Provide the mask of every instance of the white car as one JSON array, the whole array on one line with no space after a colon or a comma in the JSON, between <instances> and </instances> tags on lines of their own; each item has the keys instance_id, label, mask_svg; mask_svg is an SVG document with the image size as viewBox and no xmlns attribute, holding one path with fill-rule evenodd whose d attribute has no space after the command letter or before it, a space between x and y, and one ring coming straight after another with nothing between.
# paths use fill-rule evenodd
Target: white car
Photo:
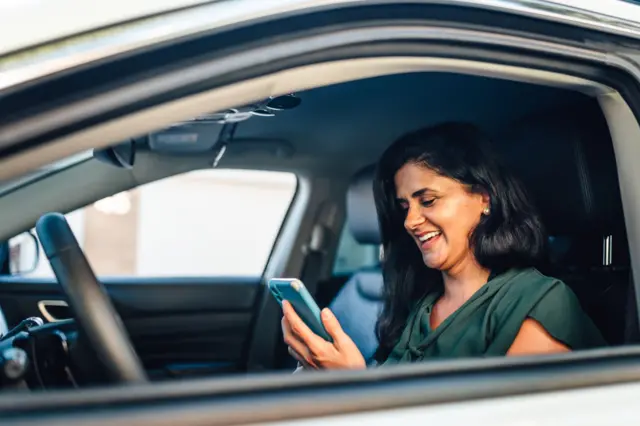
<instances>
[{"instance_id":1,"label":"white car","mask_svg":"<svg viewBox=\"0 0 640 426\"><path fill-rule=\"evenodd\" d=\"M285 0L36 2L4 0L0 5L0 322L0 423L10 425L142 425L332 424L629 425L640 419L640 340L637 273L640 262L640 5L624 1L478 0L414 1ZM435 361L355 372L330 371L295 374L280 332L281 310L264 285L272 277L300 277L321 306L330 306L367 359L376 348L374 326L380 307L379 236L371 192L371 166L394 138L417 127L455 119L472 121L492 135L506 164L519 174L533 196L550 235L549 271L569 285L610 344L607 348L549 356Z\"/></svg>"}]
</instances>

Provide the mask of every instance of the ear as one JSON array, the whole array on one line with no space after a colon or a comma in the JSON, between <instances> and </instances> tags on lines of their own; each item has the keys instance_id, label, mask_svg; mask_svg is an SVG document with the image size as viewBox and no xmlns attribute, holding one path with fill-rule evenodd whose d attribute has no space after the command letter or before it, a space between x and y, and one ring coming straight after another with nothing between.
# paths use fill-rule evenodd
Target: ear
<instances>
[{"instance_id":1,"label":"ear","mask_svg":"<svg viewBox=\"0 0 640 426\"><path fill-rule=\"evenodd\" d=\"M477 198L475 199L480 201L483 214L487 215L487 208L490 212L491 204L491 198L488 192L481 187L477 186L472 188L473 196Z\"/></svg>"},{"instance_id":2,"label":"ear","mask_svg":"<svg viewBox=\"0 0 640 426\"><path fill-rule=\"evenodd\" d=\"M489 195L489 194L483 191L481 194L482 196L483 208L486 207L490 207L491 205L491 199Z\"/></svg>"},{"instance_id":3,"label":"ear","mask_svg":"<svg viewBox=\"0 0 640 426\"><path fill-rule=\"evenodd\" d=\"M478 194L481 196L482 212L483 215L488 215L490 214L491 204L491 200L489 194L484 191L483 191Z\"/></svg>"}]
</instances>

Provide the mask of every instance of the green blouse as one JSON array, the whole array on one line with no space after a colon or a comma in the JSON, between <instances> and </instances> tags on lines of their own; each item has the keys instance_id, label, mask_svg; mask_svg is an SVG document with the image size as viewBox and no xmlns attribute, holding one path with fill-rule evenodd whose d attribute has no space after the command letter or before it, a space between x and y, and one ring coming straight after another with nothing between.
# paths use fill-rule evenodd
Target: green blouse
<instances>
[{"instance_id":1,"label":"green blouse","mask_svg":"<svg viewBox=\"0 0 640 426\"><path fill-rule=\"evenodd\" d=\"M511 270L492 278L456 311L447 318L433 331L430 327L430 314L435 301L441 296L441 292L430 293L418 302L408 318L407 325L395 347L383 365L411 362L432 358L505 356L525 319L531 318L539 322L550 335L574 350L606 346L606 342L595 325L582 309L574 293L561 281L543 275L535 269Z\"/></svg>"}]
</instances>

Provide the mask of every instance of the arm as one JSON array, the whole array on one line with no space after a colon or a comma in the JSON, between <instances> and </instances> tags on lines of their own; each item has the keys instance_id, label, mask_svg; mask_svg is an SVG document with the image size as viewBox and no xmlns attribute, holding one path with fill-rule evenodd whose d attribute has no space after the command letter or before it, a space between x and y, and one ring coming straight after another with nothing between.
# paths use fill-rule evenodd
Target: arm
<instances>
[{"instance_id":1,"label":"arm","mask_svg":"<svg viewBox=\"0 0 640 426\"><path fill-rule=\"evenodd\" d=\"M554 353L569 352L570 350L567 346L552 337L542 326L539 322L528 317L523 323L507 353L508 356L546 354Z\"/></svg>"}]
</instances>

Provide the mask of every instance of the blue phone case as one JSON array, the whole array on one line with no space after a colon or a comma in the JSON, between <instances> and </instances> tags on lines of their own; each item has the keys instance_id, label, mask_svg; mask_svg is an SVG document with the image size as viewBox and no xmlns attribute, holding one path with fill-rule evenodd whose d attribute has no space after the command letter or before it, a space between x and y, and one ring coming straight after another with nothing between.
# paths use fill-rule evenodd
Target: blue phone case
<instances>
[{"instance_id":1,"label":"blue phone case","mask_svg":"<svg viewBox=\"0 0 640 426\"><path fill-rule=\"evenodd\" d=\"M331 338L325 329L320 316L321 311L317 304L302 282L297 279L270 279L268 288L281 306L283 300L287 300L293 307L296 312L309 328L316 334L328 341L332 342Z\"/></svg>"}]
</instances>

